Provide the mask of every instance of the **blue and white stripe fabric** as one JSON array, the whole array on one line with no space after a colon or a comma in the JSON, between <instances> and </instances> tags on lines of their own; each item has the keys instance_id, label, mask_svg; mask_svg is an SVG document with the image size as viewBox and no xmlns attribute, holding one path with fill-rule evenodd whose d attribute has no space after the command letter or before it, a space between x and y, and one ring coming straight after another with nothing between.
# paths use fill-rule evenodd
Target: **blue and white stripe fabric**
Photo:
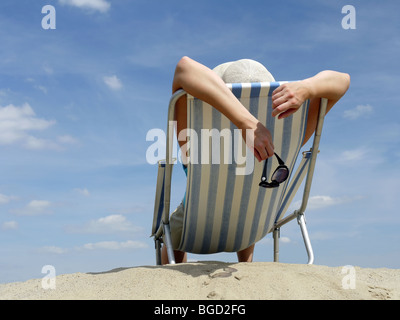
<instances>
[{"instance_id":1,"label":"blue and white stripe fabric","mask_svg":"<svg viewBox=\"0 0 400 320\"><path fill-rule=\"evenodd\" d=\"M180 244L178 249L187 252L206 254L220 252L235 252L246 248L258 241L271 231L278 215L284 214L281 209L283 201L287 209L287 191L289 179L277 188L267 189L259 186L264 162L260 163L253 157L254 169L250 175L237 174L237 168L243 167L232 150L245 150L246 148L237 129L227 118L214 108L198 99L188 96L188 125L189 147L188 152L191 158L188 164L186 196L184 211L183 231ZM288 118L279 120L271 116L272 110L271 93L284 82L272 82L270 83L256 83L228 84L234 94L241 102L271 133L276 152L292 172L304 138L308 111L309 101L305 102L298 111ZM202 130L206 133L215 128L220 134L220 151L213 150L213 145L206 135L202 134ZM273 157L268 160L267 174L268 180L278 164L274 156ZM220 157L217 164L213 164L214 158L218 152Z\"/></svg>"}]
</instances>

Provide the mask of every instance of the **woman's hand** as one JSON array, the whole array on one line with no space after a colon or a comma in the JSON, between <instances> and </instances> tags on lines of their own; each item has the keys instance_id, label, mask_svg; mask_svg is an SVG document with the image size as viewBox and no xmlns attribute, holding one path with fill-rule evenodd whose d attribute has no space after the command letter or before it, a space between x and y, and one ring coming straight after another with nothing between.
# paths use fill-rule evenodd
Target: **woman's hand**
<instances>
[{"instance_id":1,"label":"woman's hand","mask_svg":"<svg viewBox=\"0 0 400 320\"><path fill-rule=\"evenodd\" d=\"M273 108L272 115L275 118L278 114L278 119L285 118L297 111L304 101L308 99L310 95L310 89L306 81L303 80L301 81L286 83L282 85L275 89L272 95Z\"/></svg>"},{"instance_id":2,"label":"woman's hand","mask_svg":"<svg viewBox=\"0 0 400 320\"><path fill-rule=\"evenodd\" d=\"M253 118L248 119L238 128L241 129L242 136L246 144L253 152L255 156L259 162L273 156L274 152L274 146L272 141L272 137L269 130L254 117L250 116Z\"/></svg>"}]
</instances>

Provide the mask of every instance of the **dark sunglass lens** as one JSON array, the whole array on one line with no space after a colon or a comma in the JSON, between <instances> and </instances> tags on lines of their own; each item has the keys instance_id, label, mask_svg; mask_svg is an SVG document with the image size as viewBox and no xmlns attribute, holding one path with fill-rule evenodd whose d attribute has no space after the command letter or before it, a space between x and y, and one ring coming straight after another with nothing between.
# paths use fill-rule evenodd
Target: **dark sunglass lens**
<instances>
[{"instance_id":1,"label":"dark sunglass lens","mask_svg":"<svg viewBox=\"0 0 400 320\"><path fill-rule=\"evenodd\" d=\"M288 175L288 169L286 168L278 168L274 173L272 176L271 180L274 180L278 182L279 183L281 183L287 179Z\"/></svg>"}]
</instances>

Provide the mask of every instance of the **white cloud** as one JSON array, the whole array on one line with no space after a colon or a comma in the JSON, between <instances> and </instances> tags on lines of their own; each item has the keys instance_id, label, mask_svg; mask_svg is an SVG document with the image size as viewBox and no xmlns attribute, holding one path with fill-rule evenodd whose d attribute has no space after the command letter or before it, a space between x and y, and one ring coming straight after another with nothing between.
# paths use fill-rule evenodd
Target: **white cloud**
<instances>
[{"instance_id":1,"label":"white cloud","mask_svg":"<svg viewBox=\"0 0 400 320\"><path fill-rule=\"evenodd\" d=\"M320 209L328 207L342 204L347 203L354 201L359 200L363 197L359 196L351 197L335 197L320 195L316 195L318 196L313 196L309 197L309 198L307 206L307 210L311 210ZM289 211L292 210L298 209L301 205L302 200L300 200L295 202L290 206Z\"/></svg>"},{"instance_id":2,"label":"white cloud","mask_svg":"<svg viewBox=\"0 0 400 320\"><path fill-rule=\"evenodd\" d=\"M78 142L78 140L73 137L69 135L62 135L64 136L60 136L57 138L58 142L62 143L63 144L71 144L71 145L79 143Z\"/></svg>"},{"instance_id":3,"label":"white cloud","mask_svg":"<svg viewBox=\"0 0 400 320\"><path fill-rule=\"evenodd\" d=\"M378 165L388 161L385 159L386 149L382 142L381 144L376 144L376 147L374 148L367 146L362 146L353 148L355 149L344 150L333 155L329 160L335 165L339 164L339 165L347 167L356 167L360 169L362 167L368 167Z\"/></svg>"},{"instance_id":4,"label":"white cloud","mask_svg":"<svg viewBox=\"0 0 400 320\"><path fill-rule=\"evenodd\" d=\"M367 117L373 113L373 107L369 105L359 105L354 108L349 110L344 111L343 116L344 118L352 120L355 120L361 117Z\"/></svg>"},{"instance_id":5,"label":"white cloud","mask_svg":"<svg viewBox=\"0 0 400 320\"><path fill-rule=\"evenodd\" d=\"M289 237L288 237L282 236L284 237L280 237L280 241L283 243L290 243L291 241Z\"/></svg>"},{"instance_id":6,"label":"white cloud","mask_svg":"<svg viewBox=\"0 0 400 320\"><path fill-rule=\"evenodd\" d=\"M52 150L61 150L62 148L57 144L50 140L46 139L37 138L33 136L29 136L25 137L23 145L26 149L35 150L51 149Z\"/></svg>"},{"instance_id":7,"label":"white cloud","mask_svg":"<svg viewBox=\"0 0 400 320\"><path fill-rule=\"evenodd\" d=\"M5 97L12 91L8 88L6 89L0 89L0 97Z\"/></svg>"},{"instance_id":8,"label":"white cloud","mask_svg":"<svg viewBox=\"0 0 400 320\"><path fill-rule=\"evenodd\" d=\"M108 234L115 233L128 232L132 233L136 232L141 231L141 228L135 226L127 220L125 216L117 214L119 215L111 215L94 220L90 221L89 223L84 226L74 227L69 227L68 229L70 232L81 233Z\"/></svg>"},{"instance_id":9,"label":"white cloud","mask_svg":"<svg viewBox=\"0 0 400 320\"><path fill-rule=\"evenodd\" d=\"M0 145L8 145L18 143L29 149L59 149L59 146L54 142L44 139L40 139L27 133L31 131L42 131L48 129L56 123L54 120L47 120L38 118L31 106L27 102L20 107L11 104L5 107L0 107Z\"/></svg>"},{"instance_id":10,"label":"white cloud","mask_svg":"<svg viewBox=\"0 0 400 320\"><path fill-rule=\"evenodd\" d=\"M6 230L14 230L18 228L18 223L15 221L6 221L8 222L3 222L1 226L1 229Z\"/></svg>"},{"instance_id":11,"label":"white cloud","mask_svg":"<svg viewBox=\"0 0 400 320\"><path fill-rule=\"evenodd\" d=\"M42 253L60 254L63 254L69 251L70 250L62 248L55 246L44 246L46 247L42 247L39 251Z\"/></svg>"},{"instance_id":12,"label":"white cloud","mask_svg":"<svg viewBox=\"0 0 400 320\"><path fill-rule=\"evenodd\" d=\"M14 199L16 198L12 196L7 196L3 194L0 194L0 205L3 204L5 204L9 202Z\"/></svg>"},{"instance_id":13,"label":"white cloud","mask_svg":"<svg viewBox=\"0 0 400 320\"><path fill-rule=\"evenodd\" d=\"M78 188L74 189L74 191L86 197L89 197L90 195L90 193L87 188L82 189Z\"/></svg>"},{"instance_id":14,"label":"white cloud","mask_svg":"<svg viewBox=\"0 0 400 320\"><path fill-rule=\"evenodd\" d=\"M47 75L52 75L54 72L53 68L49 67L48 65L44 65L43 68L43 69Z\"/></svg>"},{"instance_id":15,"label":"white cloud","mask_svg":"<svg viewBox=\"0 0 400 320\"><path fill-rule=\"evenodd\" d=\"M112 75L114 76L104 76L103 79L104 83L111 89L117 91L115 90L119 90L122 88L122 84L120 80L116 75Z\"/></svg>"},{"instance_id":16,"label":"white cloud","mask_svg":"<svg viewBox=\"0 0 400 320\"><path fill-rule=\"evenodd\" d=\"M34 88L39 90L43 92L45 94L49 93L48 92L47 88L45 86L39 85L35 85Z\"/></svg>"},{"instance_id":17,"label":"white cloud","mask_svg":"<svg viewBox=\"0 0 400 320\"><path fill-rule=\"evenodd\" d=\"M47 149L54 150L63 150L63 145L70 145L77 144L78 140L69 135L62 135L53 140L43 138L39 138L31 134L31 131L43 131L48 129L57 122L54 120L46 120L37 117L31 106L27 102L21 106L15 106L11 104L4 107L0 107L0 145L5 145L18 144L27 149L34 150L43 150Z\"/></svg>"},{"instance_id":18,"label":"white cloud","mask_svg":"<svg viewBox=\"0 0 400 320\"><path fill-rule=\"evenodd\" d=\"M58 254L64 254L72 251L76 251L91 250L89 251L98 250L113 250L136 249L143 249L148 248L148 244L138 241L129 240L120 242L116 241L102 241L94 243L87 243L81 246L76 247L72 248L63 248L56 246L45 246L39 249L39 252L43 253Z\"/></svg>"},{"instance_id":19,"label":"white cloud","mask_svg":"<svg viewBox=\"0 0 400 320\"><path fill-rule=\"evenodd\" d=\"M32 200L28 205L28 207L34 210L38 210L40 211L44 209L49 207L50 206L50 202L49 201L39 200Z\"/></svg>"},{"instance_id":20,"label":"white cloud","mask_svg":"<svg viewBox=\"0 0 400 320\"><path fill-rule=\"evenodd\" d=\"M20 209L15 209L13 212L18 215L27 215L32 216L46 214L50 214L51 212L50 207L51 209L51 202L43 200L33 200L30 202L24 207Z\"/></svg>"},{"instance_id":21,"label":"white cloud","mask_svg":"<svg viewBox=\"0 0 400 320\"><path fill-rule=\"evenodd\" d=\"M101 12L103 13L108 11L111 5L110 3L104 0L59 0L59 3L62 4L73 6L84 9L96 10Z\"/></svg>"},{"instance_id":22,"label":"white cloud","mask_svg":"<svg viewBox=\"0 0 400 320\"><path fill-rule=\"evenodd\" d=\"M131 249L138 249L147 248L148 246L145 242L136 241L129 240L124 242L110 241L106 241L94 243L88 243L84 245L81 249L91 250L100 249L112 250Z\"/></svg>"},{"instance_id":23,"label":"white cloud","mask_svg":"<svg viewBox=\"0 0 400 320\"><path fill-rule=\"evenodd\" d=\"M3 130L8 129L25 131L23 130L43 130L48 128L53 125L56 121L49 121L41 119L35 117L35 113L31 106L27 102L20 107L15 106L11 104L5 107L0 107L0 113L1 129Z\"/></svg>"},{"instance_id":24,"label":"white cloud","mask_svg":"<svg viewBox=\"0 0 400 320\"><path fill-rule=\"evenodd\" d=\"M273 238L271 237L264 237L264 238L260 240L257 244L260 245L269 245L273 244ZM290 238L285 236L281 236L279 239L280 243L282 244L286 244L291 243L291 239Z\"/></svg>"},{"instance_id":25,"label":"white cloud","mask_svg":"<svg viewBox=\"0 0 400 320\"><path fill-rule=\"evenodd\" d=\"M342 203L345 202L343 198L335 198L328 196L313 196L309 198L308 205L308 209L312 210L313 209L318 209L331 206L337 205Z\"/></svg>"},{"instance_id":26,"label":"white cloud","mask_svg":"<svg viewBox=\"0 0 400 320\"><path fill-rule=\"evenodd\" d=\"M364 159L369 153L369 151L365 148L361 147L356 149L343 151L341 155L340 160L345 162L350 161L360 161Z\"/></svg>"}]
</instances>

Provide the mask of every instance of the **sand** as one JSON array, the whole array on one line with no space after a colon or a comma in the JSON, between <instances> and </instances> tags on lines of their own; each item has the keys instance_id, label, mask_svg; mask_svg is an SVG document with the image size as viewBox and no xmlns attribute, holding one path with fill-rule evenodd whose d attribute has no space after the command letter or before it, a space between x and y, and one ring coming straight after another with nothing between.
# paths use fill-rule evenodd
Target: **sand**
<instances>
[{"instance_id":1,"label":"sand","mask_svg":"<svg viewBox=\"0 0 400 320\"><path fill-rule=\"evenodd\" d=\"M116 269L100 273L79 273L60 275L56 277L54 282L38 279L0 285L0 299L28 300L81 300L94 299L99 300L132 299L161 300L168 299L181 300L185 299L192 300L249 300L271 299L276 300L308 299L329 300L349 299L354 300L400 300L400 270L383 268L377 269L371 269L356 267L332 267L313 265L289 264L268 262L244 263L226 263L210 261L164 266L147 266ZM55 284L55 289L43 289L51 285Z\"/></svg>"}]
</instances>

